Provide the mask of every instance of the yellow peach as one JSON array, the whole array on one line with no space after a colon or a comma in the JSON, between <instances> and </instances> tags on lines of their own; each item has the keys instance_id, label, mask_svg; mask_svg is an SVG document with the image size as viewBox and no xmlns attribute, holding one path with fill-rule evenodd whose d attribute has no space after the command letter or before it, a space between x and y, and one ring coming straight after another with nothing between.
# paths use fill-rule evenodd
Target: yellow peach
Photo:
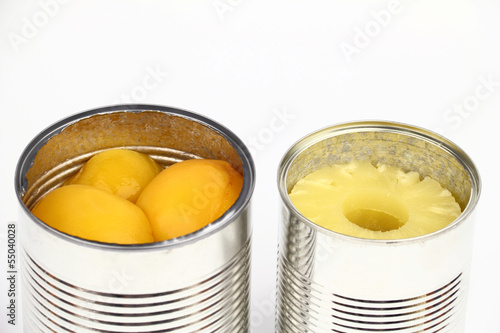
<instances>
[{"instance_id":1,"label":"yellow peach","mask_svg":"<svg viewBox=\"0 0 500 333\"><path fill-rule=\"evenodd\" d=\"M124 198L134 203L144 188L163 168L149 156L132 150L124 149L111 149L96 154L86 162L79 172L68 180L65 184L79 184L97 187Z\"/></svg>"},{"instance_id":2,"label":"yellow peach","mask_svg":"<svg viewBox=\"0 0 500 333\"><path fill-rule=\"evenodd\" d=\"M45 195L35 206L31 211L35 216L50 226L62 232L85 239L108 243L129 244L149 243L154 241L149 221L143 211L134 204L127 200L98 188L86 185L68 185L57 188Z\"/></svg>"},{"instance_id":3,"label":"yellow peach","mask_svg":"<svg viewBox=\"0 0 500 333\"><path fill-rule=\"evenodd\" d=\"M176 163L164 170L149 183L139 197L136 203L147 215L151 224L153 235L156 241L161 241L185 235L200 229L219 218L232 206L239 196L243 183L243 176L232 168L230 164L221 160L199 159L193 159Z\"/></svg>"}]
</instances>

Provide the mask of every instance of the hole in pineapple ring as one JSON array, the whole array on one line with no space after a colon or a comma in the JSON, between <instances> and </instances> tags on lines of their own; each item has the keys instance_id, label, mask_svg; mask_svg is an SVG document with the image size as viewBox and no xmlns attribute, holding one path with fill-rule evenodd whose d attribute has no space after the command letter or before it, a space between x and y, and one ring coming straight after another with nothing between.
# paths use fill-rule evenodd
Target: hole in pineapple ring
<instances>
[{"instance_id":1,"label":"hole in pineapple ring","mask_svg":"<svg viewBox=\"0 0 500 333\"><path fill-rule=\"evenodd\" d=\"M402 200L389 193L376 190L365 190L363 191L357 191L348 195L342 204L342 211L344 216L351 222L362 228L368 229L374 231L380 231L384 232L399 229L408 221L409 215L408 209Z\"/></svg>"}]
</instances>

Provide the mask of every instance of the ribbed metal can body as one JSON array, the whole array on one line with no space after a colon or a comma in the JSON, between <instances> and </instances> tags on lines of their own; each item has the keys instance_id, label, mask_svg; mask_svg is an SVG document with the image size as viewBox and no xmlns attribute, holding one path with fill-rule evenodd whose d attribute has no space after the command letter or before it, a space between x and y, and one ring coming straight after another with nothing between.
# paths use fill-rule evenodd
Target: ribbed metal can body
<instances>
[{"instance_id":1,"label":"ribbed metal can body","mask_svg":"<svg viewBox=\"0 0 500 333\"><path fill-rule=\"evenodd\" d=\"M244 144L231 132L221 125L194 113L166 107L143 105L123 105L88 111L65 119L48 128L33 140L22 155L16 173L16 188L20 201L20 223L22 255L23 323L26 332L249 332L249 288L251 225L249 219L249 205L255 182L255 172L253 162ZM111 148L127 148L146 153L164 166L189 158L211 158L227 160L237 170L243 174L244 182L240 196L232 207L221 217L204 228L188 235L157 243L130 245L109 244L85 240L62 233L46 225L31 214L30 209L44 194L57 187L96 153Z\"/></svg>"},{"instance_id":2,"label":"ribbed metal can body","mask_svg":"<svg viewBox=\"0 0 500 333\"><path fill-rule=\"evenodd\" d=\"M278 185L282 200L279 244L278 265L276 331L289 333L294 332L395 332L399 333L432 332L463 333L472 247L474 211L480 192L480 179L474 164L463 151L447 139L426 130L399 123L367 121L337 125L316 132L298 141L283 157L278 174ZM436 232L415 238L389 240L370 240L343 235L318 226L301 215L290 201L288 194L298 180L323 166L349 162L354 159L399 166L406 171L418 171L422 177L430 176L451 192L461 207L463 212L452 224Z\"/></svg>"}]
</instances>

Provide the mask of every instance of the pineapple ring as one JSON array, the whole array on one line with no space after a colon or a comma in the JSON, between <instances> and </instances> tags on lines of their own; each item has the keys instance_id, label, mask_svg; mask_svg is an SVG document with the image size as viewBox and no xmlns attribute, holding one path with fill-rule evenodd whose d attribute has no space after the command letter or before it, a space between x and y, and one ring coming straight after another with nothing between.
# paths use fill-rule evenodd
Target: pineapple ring
<instances>
[{"instance_id":1,"label":"pineapple ring","mask_svg":"<svg viewBox=\"0 0 500 333\"><path fill-rule=\"evenodd\" d=\"M421 180L419 174L415 172L406 173L398 167L383 165L373 166L369 161L353 161L349 163L324 167L308 175L296 183L289 196L293 204L302 215L319 226L350 236L373 239L400 239L421 236L441 229L453 222L461 213L461 208L449 191L445 189L436 181L428 177Z\"/></svg>"}]
</instances>

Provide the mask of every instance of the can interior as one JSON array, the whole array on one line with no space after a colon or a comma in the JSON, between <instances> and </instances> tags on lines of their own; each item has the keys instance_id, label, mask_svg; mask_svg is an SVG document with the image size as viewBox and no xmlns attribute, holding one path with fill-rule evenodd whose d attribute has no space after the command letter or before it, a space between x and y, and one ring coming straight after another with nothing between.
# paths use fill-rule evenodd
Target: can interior
<instances>
[{"instance_id":1,"label":"can interior","mask_svg":"<svg viewBox=\"0 0 500 333\"><path fill-rule=\"evenodd\" d=\"M289 166L284 177L287 195L291 191L296 182L310 173L324 166L338 164L347 163L352 160L367 160L374 164L381 163L401 167L405 172L416 171L423 177L429 176L449 190L464 211L470 200L474 182L476 190L479 180L472 163L460 149L445 139L440 137L433 133L407 126L400 126L388 123L358 123L345 126L332 127L316 133L300 141L289 151L289 155L284 157L283 164Z\"/></svg>"},{"instance_id":2,"label":"can interior","mask_svg":"<svg viewBox=\"0 0 500 333\"><path fill-rule=\"evenodd\" d=\"M47 139L45 143L31 155L32 160L26 162L32 165L23 177L23 201L27 208L31 209L40 198L51 190L61 185L64 180L73 174L91 157L100 151L113 148L127 148L148 154L162 165L167 166L179 161L194 158L202 158L219 159L227 161L243 175L243 163L237 151L223 135L213 128L196 120L180 115L156 111L128 112L124 111L92 115L69 124Z\"/></svg>"}]
</instances>

